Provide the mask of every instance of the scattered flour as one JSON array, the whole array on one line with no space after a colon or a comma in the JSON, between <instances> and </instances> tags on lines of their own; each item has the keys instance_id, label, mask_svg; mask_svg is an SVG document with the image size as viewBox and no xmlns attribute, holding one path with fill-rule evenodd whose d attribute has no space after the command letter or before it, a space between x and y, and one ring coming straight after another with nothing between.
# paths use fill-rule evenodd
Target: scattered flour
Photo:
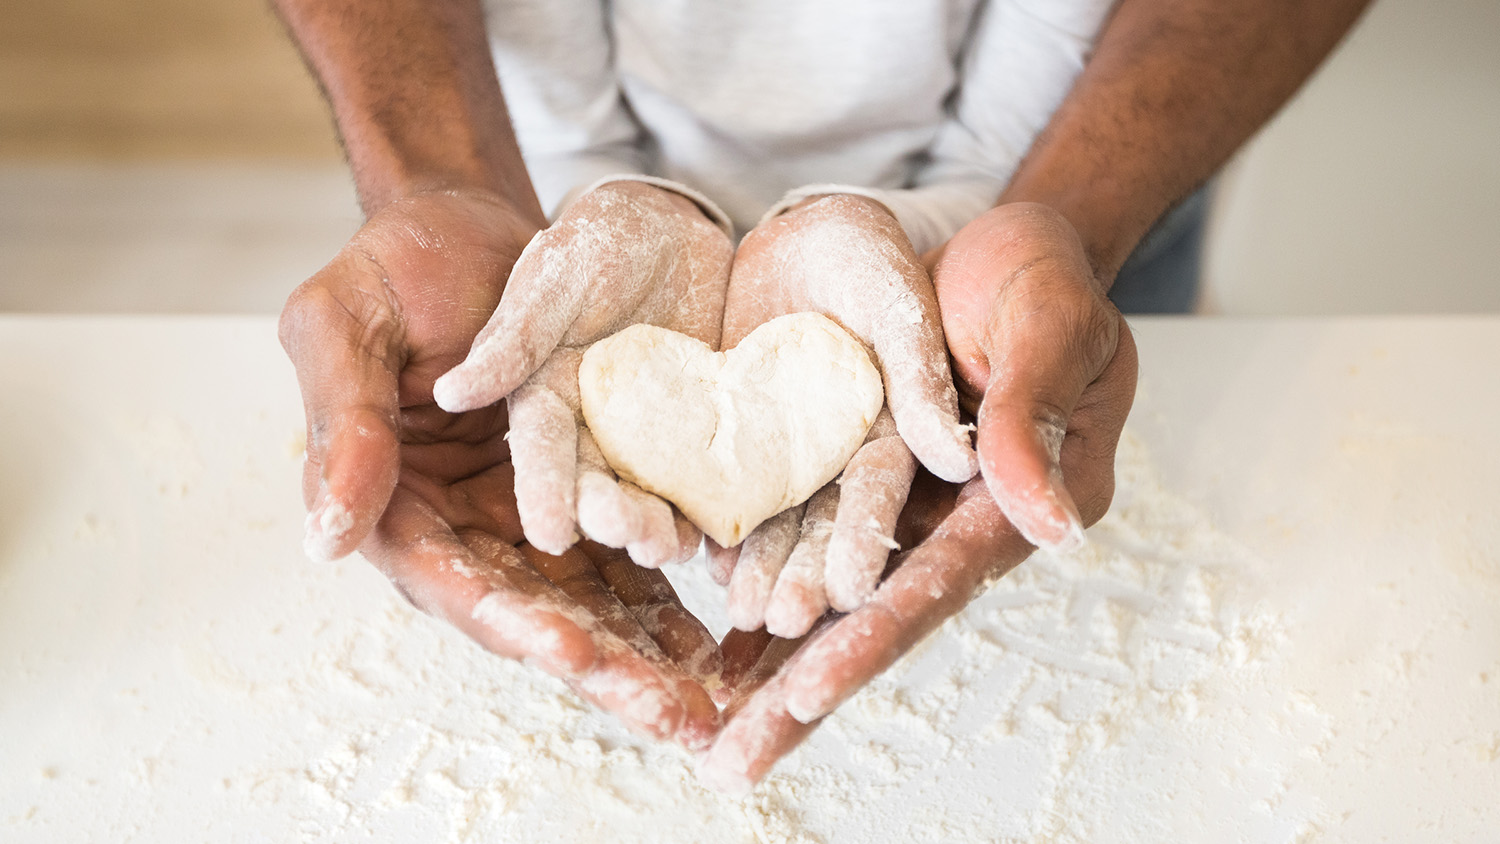
<instances>
[{"instance_id":1,"label":"scattered flour","mask_svg":"<svg viewBox=\"0 0 1500 844\"><path fill-rule=\"evenodd\" d=\"M376 569L354 558L313 566L296 549L304 517L296 497L302 417L288 367L258 365L279 356L266 320L18 322L0 331L19 366L0 416L0 650L0 842L676 841L1264 842L1432 841L1494 844L1500 824L1500 629L1493 426L1482 412L1447 414L1438 433L1424 411L1462 392L1464 373L1423 356L1436 334L1380 324L1380 348L1396 342L1403 383L1401 411L1319 421L1303 412L1311 390L1371 389L1357 377L1344 386L1315 368L1370 327L1214 325L1232 345L1275 360L1273 385L1291 391L1268 419L1244 405L1260 388L1224 392L1186 427L1157 430L1197 475L1225 473L1204 488L1223 524L1266 554L1265 566L1157 481L1146 453L1126 438L1116 505L1078 555L1040 554L1007 577L824 724L748 798L733 801L701 790L683 751L635 739L538 671L488 656L453 629L410 610ZM723 593L698 563L666 569L716 634L726 630ZM1271 429L1266 472L1245 472L1243 449L1248 425ZM1485 327L1444 323L1476 360L1494 349ZM1386 407L1380 390L1330 396L1334 406ZM1157 323L1153 341L1190 336L1185 325ZM1214 432L1172 442L1171 431ZM201 385L228 385L205 401Z\"/></svg>"},{"instance_id":2,"label":"scattered flour","mask_svg":"<svg viewBox=\"0 0 1500 844\"><path fill-rule=\"evenodd\" d=\"M302 701L328 701L318 720L336 717L341 690L353 685L389 702L375 715L327 726L334 739L304 765L263 773L248 794L268 806L302 805L308 832L318 840L339 840L389 829L419 830L432 841L878 841L892 838L1016 841L1145 841L1174 830L1172 816L1191 817L1190 807L1163 804L1162 796L1218 798L1240 828L1264 827L1269 835L1244 839L1279 841L1309 823L1316 807L1277 805L1286 786L1275 766L1241 770L1245 782L1203 785L1262 753L1243 719L1192 733L1205 710L1253 703L1270 716L1268 735L1300 716L1303 733L1291 751L1316 742L1323 728L1314 707L1276 700L1231 702L1252 686L1281 646L1276 618L1256 613L1248 599L1263 571L1251 556L1157 484L1142 447L1127 438L1119 463L1120 491L1114 512L1091 531L1092 545L1073 555L1038 553L834 715L749 797L738 801L702 790L686 752L636 739L576 699L562 684L526 667L489 658L450 631L392 601L381 623L349 629L348 640L303 676ZM718 634L725 629L722 592L696 564L671 571L681 592Z\"/></svg>"},{"instance_id":3,"label":"scattered flour","mask_svg":"<svg viewBox=\"0 0 1500 844\"><path fill-rule=\"evenodd\" d=\"M133 515L136 496L81 497L75 514L23 553L40 564L14 569L6 641L27 642L18 632L63 620L74 633L17 649L0 667L4 723L28 725L0 735L0 840L579 842L882 842L894 840L1025 842L1272 842L1374 840L1339 835L1350 822L1366 828L1493 829L1493 811L1481 797L1500 776L1500 736L1486 695L1500 673L1492 648L1453 646L1454 637L1491 641L1478 611L1456 616L1434 569L1404 588L1362 587L1403 619L1354 642L1317 636L1373 612L1370 606L1321 607L1310 618L1282 593L1324 595L1333 587L1263 563L1160 484L1145 449L1128 435L1119 454L1117 504L1076 554L1037 553L838 711L746 798L728 798L700 787L686 751L637 738L537 669L489 656L451 627L412 611L373 568L355 558L317 566L288 551L302 520L285 496L298 468L288 455L247 458L243 443L281 442L270 421L213 434L169 467L172 475L203 477L183 499L129 463L116 473L174 505L155 520ZM728 629L725 594L699 561L666 569L682 596L718 636ZM1409 689L1432 685L1426 640L1444 643L1443 718L1421 718ZM1371 767L1370 759L1435 760L1418 781L1369 793L1369 777L1411 766ZM225 534L223 512L266 527ZM1492 581L1466 570L1458 582L1471 594ZM1319 552L1304 568L1325 573L1335 556ZM268 509L238 503L249 485ZM129 460L129 450L107 448L99 459Z\"/></svg>"}]
</instances>

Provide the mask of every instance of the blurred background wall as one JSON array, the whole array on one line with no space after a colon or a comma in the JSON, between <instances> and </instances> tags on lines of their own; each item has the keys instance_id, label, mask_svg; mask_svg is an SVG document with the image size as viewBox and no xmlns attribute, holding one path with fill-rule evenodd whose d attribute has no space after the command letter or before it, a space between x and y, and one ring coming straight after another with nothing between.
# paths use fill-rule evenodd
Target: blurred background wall
<instances>
[{"instance_id":1,"label":"blurred background wall","mask_svg":"<svg viewBox=\"0 0 1500 844\"><path fill-rule=\"evenodd\" d=\"M10 3L0 10L0 311L276 312L292 287L326 261L358 225L359 215L328 119L315 87L263 0L54 0L44 3ZM1377 0L1355 32L1298 98L1232 162L1218 182L1206 267L1205 312L1242 314L1500 311L1500 4L1492 0Z\"/></svg>"},{"instance_id":2,"label":"blurred background wall","mask_svg":"<svg viewBox=\"0 0 1500 844\"><path fill-rule=\"evenodd\" d=\"M360 217L327 113L316 86L264 0L50 0L40 3L7 3L0 11L0 311L215 312L277 312L290 289L325 262L358 226Z\"/></svg>"}]
</instances>

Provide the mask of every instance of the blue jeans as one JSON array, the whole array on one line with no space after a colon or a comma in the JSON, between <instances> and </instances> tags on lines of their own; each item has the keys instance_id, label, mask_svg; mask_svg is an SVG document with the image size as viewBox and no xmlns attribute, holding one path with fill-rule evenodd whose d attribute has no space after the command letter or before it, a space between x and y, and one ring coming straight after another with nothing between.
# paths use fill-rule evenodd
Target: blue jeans
<instances>
[{"instance_id":1,"label":"blue jeans","mask_svg":"<svg viewBox=\"0 0 1500 844\"><path fill-rule=\"evenodd\" d=\"M1124 314L1180 314L1192 312L1198 296L1209 187L1205 185L1164 215L1145 236L1122 267L1108 295Z\"/></svg>"}]
</instances>

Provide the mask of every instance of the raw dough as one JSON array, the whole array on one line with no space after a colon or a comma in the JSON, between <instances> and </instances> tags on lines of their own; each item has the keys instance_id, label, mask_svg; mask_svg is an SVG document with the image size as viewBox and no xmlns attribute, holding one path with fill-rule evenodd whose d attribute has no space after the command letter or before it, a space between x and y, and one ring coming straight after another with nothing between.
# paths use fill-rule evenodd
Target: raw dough
<instances>
[{"instance_id":1,"label":"raw dough","mask_svg":"<svg viewBox=\"0 0 1500 844\"><path fill-rule=\"evenodd\" d=\"M579 377L583 415L606 459L621 477L672 502L710 537L725 547L735 545L764 520L806 499L840 472L863 441L884 400L881 378L862 345L833 321L816 313L781 316L760 326L729 352L716 352L697 339L659 327L636 324L592 346L583 357Z\"/></svg>"}]
</instances>

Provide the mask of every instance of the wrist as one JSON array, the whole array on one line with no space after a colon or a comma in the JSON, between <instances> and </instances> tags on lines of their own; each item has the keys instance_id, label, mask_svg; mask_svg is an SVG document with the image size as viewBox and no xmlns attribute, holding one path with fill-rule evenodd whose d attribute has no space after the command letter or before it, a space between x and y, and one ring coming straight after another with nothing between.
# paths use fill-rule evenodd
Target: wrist
<instances>
[{"instance_id":1,"label":"wrist","mask_svg":"<svg viewBox=\"0 0 1500 844\"><path fill-rule=\"evenodd\" d=\"M424 138L404 138L399 130L389 131L383 127L365 127L363 117L339 117L346 153L363 209L368 217L391 202L408 197L442 192L481 193L503 200L544 224L544 218L529 186L496 172L470 150L432 150Z\"/></svg>"},{"instance_id":2,"label":"wrist","mask_svg":"<svg viewBox=\"0 0 1500 844\"><path fill-rule=\"evenodd\" d=\"M856 186L829 183L808 185L790 190L764 213L757 225L793 210L797 210L830 198L837 197L868 209L900 223L894 209L876 197L878 192Z\"/></svg>"},{"instance_id":3,"label":"wrist","mask_svg":"<svg viewBox=\"0 0 1500 844\"><path fill-rule=\"evenodd\" d=\"M511 128L486 38L482 11L477 0L395 0L377 5L350 0L276 0L276 5L330 103L355 180L363 209L368 217L395 199L436 191L475 189L498 195L536 221L544 219Z\"/></svg>"},{"instance_id":4,"label":"wrist","mask_svg":"<svg viewBox=\"0 0 1500 844\"><path fill-rule=\"evenodd\" d=\"M666 196L673 205L686 213L701 215L732 239L734 229L732 221L722 209L704 194L684 184L660 177L640 174L621 174L607 176L577 191L573 197L565 200L561 207L564 211L577 198L603 187L614 186L626 191L652 191Z\"/></svg>"},{"instance_id":5,"label":"wrist","mask_svg":"<svg viewBox=\"0 0 1500 844\"><path fill-rule=\"evenodd\" d=\"M999 204L1030 202L1045 206L1056 212L1071 225L1081 244L1095 278L1108 289L1123 264L1154 222L1167 207L1168 198L1155 196L1149 190L1132 188L1116 177L1104 173L1092 178L1085 175L1054 175L1052 170L1039 167L1029 172L1019 173L1000 198Z\"/></svg>"},{"instance_id":6,"label":"wrist","mask_svg":"<svg viewBox=\"0 0 1500 844\"><path fill-rule=\"evenodd\" d=\"M839 197L845 201L875 213L895 219L894 213L884 204L870 197L858 194L830 193L810 195L800 199L785 209L786 212L794 211L833 197Z\"/></svg>"}]
</instances>

